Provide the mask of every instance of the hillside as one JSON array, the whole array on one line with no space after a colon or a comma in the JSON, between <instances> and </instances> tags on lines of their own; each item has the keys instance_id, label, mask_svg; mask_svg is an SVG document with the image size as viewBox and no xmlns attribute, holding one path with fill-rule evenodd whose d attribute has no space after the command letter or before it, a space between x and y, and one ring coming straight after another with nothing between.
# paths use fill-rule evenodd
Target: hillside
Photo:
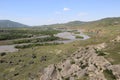
<instances>
[{"instance_id":1,"label":"hillside","mask_svg":"<svg viewBox=\"0 0 120 80\"><path fill-rule=\"evenodd\" d=\"M65 23L61 23L48 25L34 26L37 27L70 27L79 26L88 22L80 21L72 21Z\"/></svg>"},{"instance_id":2,"label":"hillside","mask_svg":"<svg viewBox=\"0 0 120 80\"><path fill-rule=\"evenodd\" d=\"M93 21L72 21L65 23L52 24L48 25L34 26L35 27L39 28L43 27L56 28L71 28L73 29L76 28L74 29L79 28L92 28L90 29L94 28L98 27L96 28L101 27L115 26L119 26L120 24L120 17L108 17L110 18L105 18Z\"/></svg>"},{"instance_id":3,"label":"hillside","mask_svg":"<svg viewBox=\"0 0 120 80\"><path fill-rule=\"evenodd\" d=\"M42 34L46 35L50 34L54 35L56 33L60 33L60 32L53 29L58 28L58 30L62 30L64 28L65 31L70 30L72 30L68 32L73 32L77 34L79 34L74 31L79 30L80 30L85 34L89 36L90 36L90 38L86 40L76 40L76 41L64 44L52 45L47 44L47 45L37 45L34 43L39 42L40 44L39 39L34 39L31 41L28 40L24 37L26 45L26 39L28 41L27 42L32 42L33 45L28 46L24 46L16 52L1 53L0 60L0 79L3 80L9 80L7 79L14 80L120 80L120 73L119 69L120 63L120 19L119 17L117 18L106 18L95 21L85 22L84 24L78 21L79 22L71 22L63 24L47 25L46 26L48 27L37 27L24 29L19 29L19 33L24 34L29 34L41 36L38 34ZM5 44L6 44L10 41L6 41ZM14 30L18 33L17 29ZM12 29L10 35L13 31ZM0 43L3 44L3 41ZM17 37L19 36L15 34ZM11 38L11 42L13 41ZM21 43L21 40L17 40L20 41Z\"/></svg>"},{"instance_id":4,"label":"hillside","mask_svg":"<svg viewBox=\"0 0 120 80\"><path fill-rule=\"evenodd\" d=\"M116 26L120 25L120 17L109 17L111 18L106 18L94 21L91 21L87 23L80 26L78 27L103 27Z\"/></svg>"},{"instance_id":5,"label":"hillside","mask_svg":"<svg viewBox=\"0 0 120 80\"><path fill-rule=\"evenodd\" d=\"M5 28L18 27L28 27L28 25L26 25L16 22L8 20L0 20L0 27Z\"/></svg>"}]
</instances>

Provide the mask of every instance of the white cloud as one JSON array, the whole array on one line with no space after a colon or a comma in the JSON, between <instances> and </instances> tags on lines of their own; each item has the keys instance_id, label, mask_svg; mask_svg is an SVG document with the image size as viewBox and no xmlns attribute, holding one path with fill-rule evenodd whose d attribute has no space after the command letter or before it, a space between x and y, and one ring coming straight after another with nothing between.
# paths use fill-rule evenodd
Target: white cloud
<instances>
[{"instance_id":1,"label":"white cloud","mask_svg":"<svg viewBox=\"0 0 120 80\"><path fill-rule=\"evenodd\" d=\"M63 11L70 11L72 9L68 8L63 8Z\"/></svg>"}]
</instances>

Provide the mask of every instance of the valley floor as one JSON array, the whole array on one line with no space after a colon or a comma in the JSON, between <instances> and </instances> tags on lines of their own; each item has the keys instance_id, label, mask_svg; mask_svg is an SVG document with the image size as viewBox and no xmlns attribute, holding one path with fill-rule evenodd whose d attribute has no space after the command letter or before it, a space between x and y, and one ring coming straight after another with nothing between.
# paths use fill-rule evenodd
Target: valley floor
<instances>
[{"instance_id":1,"label":"valley floor","mask_svg":"<svg viewBox=\"0 0 120 80\"><path fill-rule=\"evenodd\" d=\"M14 80L40 80L40 77L42 80L49 80L50 78L55 79L55 75L57 75L59 79L64 80L69 80L69 78L72 80L95 80L99 79L108 80L119 80L119 76L120 76L119 72L120 58L120 27L118 26L110 26L105 28L101 27L97 28L96 27L92 28L87 27L83 28L76 27L77 30L81 30L86 34L90 36L91 38L84 40L79 40L69 43L56 45L52 45L32 46L25 48L19 49L18 52L12 52L11 54L7 53L8 54L4 53L0 54L0 79L3 80L9 80L7 79ZM49 75L48 79L46 79L45 75ZM72 77L69 76L73 75L72 76Z\"/></svg>"}]
</instances>

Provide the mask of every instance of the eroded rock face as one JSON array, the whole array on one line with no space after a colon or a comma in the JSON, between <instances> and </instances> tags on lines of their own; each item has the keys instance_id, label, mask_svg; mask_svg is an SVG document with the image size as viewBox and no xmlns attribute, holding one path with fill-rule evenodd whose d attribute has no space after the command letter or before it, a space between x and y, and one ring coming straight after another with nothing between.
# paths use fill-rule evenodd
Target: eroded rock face
<instances>
[{"instance_id":1,"label":"eroded rock face","mask_svg":"<svg viewBox=\"0 0 120 80\"><path fill-rule=\"evenodd\" d=\"M117 36L114 40L110 41L113 42L120 42L120 36Z\"/></svg>"},{"instance_id":2,"label":"eroded rock face","mask_svg":"<svg viewBox=\"0 0 120 80\"><path fill-rule=\"evenodd\" d=\"M44 69L44 73L42 74L45 74L41 76L40 80L52 80L52 75L54 74L55 66L53 65L52 65L48 66L48 67Z\"/></svg>"},{"instance_id":3,"label":"eroded rock face","mask_svg":"<svg viewBox=\"0 0 120 80\"><path fill-rule=\"evenodd\" d=\"M107 44L105 43L101 43L103 44L99 44L93 47L99 50L103 49L107 47Z\"/></svg>"},{"instance_id":4,"label":"eroded rock face","mask_svg":"<svg viewBox=\"0 0 120 80\"><path fill-rule=\"evenodd\" d=\"M116 76L116 80L120 80L120 65L112 65L108 67L108 69L113 71L111 72Z\"/></svg>"},{"instance_id":5,"label":"eroded rock face","mask_svg":"<svg viewBox=\"0 0 120 80\"><path fill-rule=\"evenodd\" d=\"M95 47L91 46L93 47L88 46L90 47L82 48L81 48L65 60L60 62L61 63L51 65L44 69L44 71L41 77L40 76L40 80L74 80L82 78L83 76L87 76L89 79L90 80L106 80L105 75L104 77L103 71L107 69L111 69L112 70L114 75L116 76L118 80L120 79L120 72L116 70L119 69L120 71L119 67L120 68L119 66L112 66L111 63L108 62L103 56L99 56L96 54ZM100 50L102 48L101 46Z\"/></svg>"}]
</instances>

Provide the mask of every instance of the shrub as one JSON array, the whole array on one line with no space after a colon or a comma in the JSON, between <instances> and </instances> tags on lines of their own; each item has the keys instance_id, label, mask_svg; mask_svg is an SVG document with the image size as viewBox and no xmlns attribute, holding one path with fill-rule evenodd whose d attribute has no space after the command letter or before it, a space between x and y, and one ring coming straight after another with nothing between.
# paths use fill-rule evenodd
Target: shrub
<instances>
[{"instance_id":1,"label":"shrub","mask_svg":"<svg viewBox=\"0 0 120 80\"><path fill-rule=\"evenodd\" d=\"M83 39L85 37L81 36L76 36L77 39Z\"/></svg>"},{"instance_id":2,"label":"shrub","mask_svg":"<svg viewBox=\"0 0 120 80\"><path fill-rule=\"evenodd\" d=\"M98 56L102 56L106 55L103 51L97 50L96 49L96 54L97 52Z\"/></svg>"},{"instance_id":3,"label":"shrub","mask_svg":"<svg viewBox=\"0 0 120 80\"><path fill-rule=\"evenodd\" d=\"M51 37L40 38L32 39L28 39L16 40L12 42L15 44L28 43L33 43L40 42L44 42L57 40L60 38L53 36L49 36Z\"/></svg>"},{"instance_id":4,"label":"shrub","mask_svg":"<svg viewBox=\"0 0 120 80\"><path fill-rule=\"evenodd\" d=\"M68 77L63 80L70 80L70 78Z\"/></svg>"},{"instance_id":5,"label":"shrub","mask_svg":"<svg viewBox=\"0 0 120 80\"><path fill-rule=\"evenodd\" d=\"M55 45L59 45L61 43L40 43L42 44L37 43L39 44L34 44L22 45L16 45L15 48L22 49L29 48L37 46L44 46Z\"/></svg>"},{"instance_id":6,"label":"shrub","mask_svg":"<svg viewBox=\"0 0 120 80\"><path fill-rule=\"evenodd\" d=\"M60 68L58 68L59 73L62 69Z\"/></svg>"},{"instance_id":7,"label":"shrub","mask_svg":"<svg viewBox=\"0 0 120 80\"><path fill-rule=\"evenodd\" d=\"M72 59L70 63L72 64L75 64L75 61L73 60Z\"/></svg>"},{"instance_id":8,"label":"shrub","mask_svg":"<svg viewBox=\"0 0 120 80\"><path fill-rule=\"evenodd\" d=\"M89 66L88 65L87 62L85 65L81 65L81 68L84 69Z\"/></svg>"},{"instance_id":9,"label":"shrub","mask_svg":"<svg viewBox=\"0 0 120 80\"><path fill-rule=\"evenodd\" d=\"M110 70L106 69L105 71L104 69L104 73L106 77L108 77L112 80L116 80L116 78L113 74L112 70Z\"/></svg>"},{"instance_id":10,"label":"shrub","mask_svg":"<svg viewBox=\"0 0 120 80\"><path fill-rule=\"evenodd\" d=\"M5 56L6 54L7 53L4 52L0 53L0 56Z\"/></svg>"}]
</instances>

